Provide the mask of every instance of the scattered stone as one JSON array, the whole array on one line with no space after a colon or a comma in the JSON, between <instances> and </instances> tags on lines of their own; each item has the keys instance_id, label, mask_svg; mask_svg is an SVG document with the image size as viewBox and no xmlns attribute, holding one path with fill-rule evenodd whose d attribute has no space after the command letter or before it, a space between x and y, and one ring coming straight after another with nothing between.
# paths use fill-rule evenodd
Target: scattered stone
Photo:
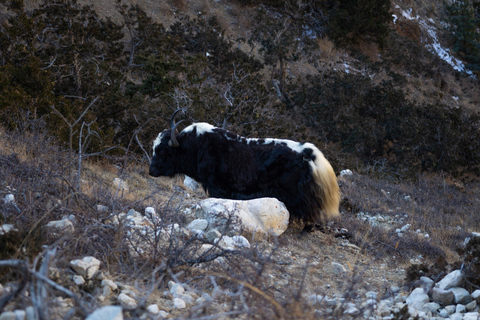
<instances>
[{"instance_id":1,"label":"scattered stone","mask_svg":"<svg viewBox=\"0 0 480 320\"><path fill-rule=\"evenodd\" d=\"M389 300L381 300L378 304L376 313L382 317L384 317L390 315L391 313L392 302Z\"/></svg>"},{"instance_id":2,"label":"scattered stone","mask_svg":"<svg viewBox=\"0 0 480 320\"><path fill-rule=\"evenodd\" d=\"M348 176L352 176L353 174L353 172L352 171L348 169L345 169L341 171L340 174L341 177Z\"/></svg>"},{"instance_id":3,"label":"scattered stone","mask_svg":"<svg viewBox=\"0 0 480 320\"><path fill-rule=\"evenodd\" d=\"M2 224L4 225L0 225L0 235L3 235L12 232L18 232L18 229L15 228L13 224Z\"/></svg>"},{"instance_id":4,"label":"scattered stone","mask_svg":"<svg viewBox=\"0 0 480 320\"><path fill-rule=\"evenodd\" d=\"M156 304L152 304L148 306L147 309L148 312L155 315L159 314L160 310L158 305Z\"/></svg>"},{"instance_id":5,"label":"scattered stone","mask_svg":"<svg viewBox=\"0 0 480 320\"><path fill-rule=\"evenodd\" d=\"M478 289L474 291L471 295L472 298L478 302L476 303L480 303L480 289Z\"/></svg>"},{"instance_id":6,"label":"scattered stone","mask_svg":"<svg viewBox=\"0 0 480 320\"><path fill-rule=\"evenodd\" d=\"M471 312L475 310L477 306L477 304L476 300L474 300L465 305L466 309Z\"/></svg>"},{"instance_id":7,"label":"scattered stone","mask_svg":"<svg viewBox=\"0 0 480 320\"><path fill-rule=\"evenodd\" d=\"M354 303L348 303L344 312L344 314L346 314L352 316L356 316L360 314L360 311Z\"/></svg>"},{"instance_id":8,"label":"scattered stone","mask_svg":"<svg viewBox=\"0 0 480 320\"><path fill-rule=\"evenodd\" d=\"M186 291L185 290L183 286L179 283L173 283L170 287L170 285L171 280L169 283L170 293L173 295L177 294L181 294Z\"/></svg>"},{"instance_id":9,"label":"scattered stone","mask_svg":"<svg viewBox=\"0 0 480 320\"><path fill-rule=\"evenodd\" d=\"M429 312L433 314L436 314L438 310L439 310L441 306L438 303L434 302L430 302L425 304L424 304L422 308L422 311L426 312L428 315L428 311Z\"/></svg>"},{"instance_id":10,"label":"scattered stone","mask_svg":"<svg viewBox=\"0 0 480 320\"><path fill-rule=\"evenodd\" d=\"M186 226L186 229L191 230L197 230L204 231L207 229L208 225L208 221L204 219L195 219Z\"/></svg>"},{"instance_id":11,"label":"scattered stone","mask_svg":"<svg viewBox=\"0 0 480 320\"><path fill-rule=\"evenodd\" d=\"M217 238L220 238L222 234L217 230L215 229L211 229L203 234L205 240L212 242Z\"/></svg>"},{"instance_id":12,"label":"scattered stone","mask_svg":"<svg viewBox=\"0 0 480 320\"><path fill-rule=\"evenodd\" d=\"M422 287L427 294L434 285L434 281L427 277L424 276L420 277L420 287Z\"/></svg>"},{"instance_id":13,"label":"scattered stone","mask_svg":"<svg viewBox=\"0 0 480 320\"><path fill-rule=\"evenodd\" d=\"M465 276L461 270L456 270L452 272L451 272L440 281L437 283L438 288L445 290L456 287L460 287L464 282L465 280Z\"/></svg>"},{"instance_id":14,"label":"scattered stone","mask_svg":"<svg viewBox=\"0 0 480 320\"><path fill-rule=\"evenodd\" d=\"M16 314L16 319L19 320L25 320L26 318L26 311L24 310L14 310L15 316Z\"/></svg>"},{"instance_id":15,"label":"scattered stone","mask_svg":"<svg viewBox=\"0 0 480 320\"><path fill-rule=\"evenodd\" d=\"M68 219L63 219L61 220L51 221L47 223L46 228L51 229L52 234L56 234L57 232L62 233L70 233L74 231L74 226L72 222Z\"/></svg>"},{"instance_id":16,"label":"scattered stone","mask_svg":"<svg viewBox=\"0 0 480 320\"><path fill-rule=\"evenodd\" d=\"M464 319L464 315L460 313L452 313L454 314L450 315L449 320L462 320Z\"/></svg>"},{"instance_id":17,"label":"scattered stone","mask_svg":"<svg viewBox=\"0 0 480 320\"><path fill-rule=\"evenodd\" d=\"M466 312L466 308L465 306L461 304L457 304L456 307L455 312L458 313L464 313Z\"/></svg>"},{"instance_id":18,"label":"scattered stone","mask_svg":"<svg viewBox=\"0 0 480 320\"><path fill-rule=\"evenodd\" d=\"M445 309L450 315L454 313L455 313L456 310L456 306L454 305L448 305L450 306L446 306Z\"/></svg>"},{"instance_id":19,"label":"scattered stone","mask_svg":"<svg viewBox=\"0 0 480 320\"><path fill-rule=\"evenodd\" d=\"M439 316L443 318L447 318L451 315L444 309L441 309L439 312Z\"/></svg>"},{"instance_id":20,"label":"scattered stone","mask_svg":"<svg viewBox=\"0 0 480 320\"><path fill-rule=\"evenodd\" d=\"M107 286L104 286L102 290L102 295L107 298L111 296L112 295L112 291L111 287Z\"/></svg>"},{"instance_id":21,"label":"scattered stone","mask_svg":"<svg viewBox=\"0 0 480 320\"><path fill-rule=\"evenodd\" d=\"M158 315L162 318L160 319L164 318L163 319L168 317L169 315L169 313L163 310L160 310Z\"/></svg>"},{"instance_id":22,"label":"scattered stone","mask_svg":"<svg viewBox=\"0 0 480 320\"><path fill-rule=\"evenodd\" d=\"M15 198L14 194L7 194L4 199L4 203L6 204L13 203L15 202Z\"/></svg>"},{"instance_id":23,"label":"scattered stone","mask_svg":"<svg viewBox=\"0 0 480 320\"><path fill-rule=\"evenodd\" d=\"M149 218L150 219L154 219L156 216L156 211L154 207L146 207L145 210L145 216Z\"/></svg>"},{"instance_id":24,"label":"scattered stone","mask_svg":"<svg viewBox=\"0 0 480 320\"><path fill-rule=\"evenodd\" d=\"M105 205L97 204L96 208L98 212L102 213L107 212L108 212L109 208L106 206Z\"/></svg>"},{"instance_id":25,"label":"scattered stone","mask_svg":"<svg viewBox=\"0 0 480 320\"><path fill-rule=\"evenodd\" d=\"M70 263L71 267L79 274L85 278L87 279L91 279L97 271L98 270L100 265L100 261L94 257L90 256L86 256L88 257L85 257L80 260L72 260Z\"/></svg>"},{"instance_id":26,"label":"scattered stone","mask_svg":"<svg viewBox=\"0 0 480 320\"><path fill-rule=\"evenodd\" d=\"M30 306L28 306L25 311L26 311L26 319L29 320L37 320L39 318L37 313L34 307Z\"/></svg>"},{"instance_id":27,"label":"scattered stone","mask_svg":"<svg viewBox=\"0 0 480 320\"><path fill-rule=\"evenodd\" d=\"M123 320L123 316L122 309L120 306L106 306L96 310L87 317L86 320Z\"/></svg>"},{"instance_id":28,"label":"scattered stone","mask_svg":"<svg viewBox=\"0 0 480 320\"><path fill-rule=\"evenodd\" d=\"M466 312L463 318L463 320L476 320L480 319L480 315L479 312L468 312L467 314Z\"/></svg>"},{"instance_id":29,"label":"scattered stone","mask_svg":"<svg viewBox=\"0 0 480 320\"><path fill-rule=\"evenodd\" d=\"M445 305L450 305L454 300L454 296L453 292L449 290L445 290L438 288L434 287L432 290L431 296L433 301L437 302L442 305L447 306Z\"/></svg>"},{"instance_id":30,"label":"scattered stone","mask_svg":"<svg viewBox=\"0 0 480 320\"><path fill-rule=\"evenodd\" d=\"M424 291L423 288L417 288L412 291L412 293L407 297L406 302L409 306L410 307L420 310L422 306L429 302L430 300L428 296Z\"/></svg>"},{"instance_id":31,"label":"scattered stone","mask_svg":"<svg viewBox=\"0 0 480 320\"><path fill-rule=\"evenodd\" d=\"M120 293L117 299L123 306L130 307L135 307L137 304L136 300L126 294L122 292L123 293Z\"/></svg>"},{"instance_id":32,"label":"scattered stone","mask_svg":"<svg viewBox=\"0 0 480 320\"><path fill-rule=\"evenodd\" d=\"M179 298L174 298L173 301L173 305L175 309L184 309L188 306L186 306L186 302L183 300Z\"/></svg>"},{"instance_id":33,"label":"scattered stone","mask_svg":"<svg viewBox=\"0 0 480 320\"><path fill-rule=\"evenodd\" d=\"M16 317L15 313L12 311L6 311L1 314L0 315L0 320L17 320Z\"/></svg>"},{"instance_id":34,"label":"scattered stone","mask_svg":"<svg viewBox=\"0 0 480 320\"><path fill-rule=\"evenodd\" d=\"M454 302L458 304L466 304L472 301L472 297L471 296L467 290L463 288L451 288L453 289L449 289L453 292L454 296Z\"/></svg>"},{"instance_id":35,"label":"scattered stone","mask_svg":"<svg viewBox=\"0 0 480 320\"><path fill-rule=\"evenodd\" d=\"M103 287L107 286L111 288L114 291L118 289L118 285L113 281L108 279L104 279L103 281L102 279L101 286Z\"/></svg>"},{"instance_id":36,"label":"scattered stone","mask_svg":"<svg viewBox=\"0 0 480 320\"><path fill-rule=\"evenodd\" d=\"M245 237L241 236L235 236L231 237L227 236L224 236L220 239L216 239L215 242L218 242L218 245L226 249L228 249L232 250L236 248L247 248L251 247L249 242Z\"/></svg>"},{"instance_id":37,"label":"scattered stone","mask_svg":"<svg viewBox=\"0 0 480 320\"><path fill-rule=\"evenodd\" d=\"M74 275L73 278L74 283L79 286L85 284L85 281L83 277L79 275Z\"/></svg>"},{"instance_id":38,"label":"scattered stone","mask_svg":"<svg viewBox=\"0 0 480 320\"><path fill-rule=\"evenodd\" d=\"M195 191L200 188L200 184L196 181L190 177L186 175L183 182L185 186L186 187L194 191Z\"/></svg>"},{"instance_id":39,"label":"scattered stone","mask_svg":"<svg viewBox=\"0 0 480 320\"><path fill-rule=\"evenodd\" d=\"M331 263L333 271L336 274L342 274L347 272L346 268L342 265L336 262L333 262Z\"/></svg>"}]
</instances>

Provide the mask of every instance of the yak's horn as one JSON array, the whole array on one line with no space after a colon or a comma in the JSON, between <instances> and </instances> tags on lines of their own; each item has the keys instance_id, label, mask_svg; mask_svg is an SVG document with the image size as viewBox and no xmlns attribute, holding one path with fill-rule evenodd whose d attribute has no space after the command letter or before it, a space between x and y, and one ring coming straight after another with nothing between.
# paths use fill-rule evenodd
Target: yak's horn
<instances>
[{"instance_id":1,"label":"yak's horn","mask_svg":"<svg viewBox=\"0 0 480 320\"><path fill-rule=\"evenodd\" d=\"M178 133L177 128L177 127L183 120L177 123L175 123L175 117L178 112L182 110L183 109L177 109L172 116L170 121L171 129L171 138L169 142L169 146L176 148L180 146L179 145L177 138Z\"/></svg>"}]
</instances>

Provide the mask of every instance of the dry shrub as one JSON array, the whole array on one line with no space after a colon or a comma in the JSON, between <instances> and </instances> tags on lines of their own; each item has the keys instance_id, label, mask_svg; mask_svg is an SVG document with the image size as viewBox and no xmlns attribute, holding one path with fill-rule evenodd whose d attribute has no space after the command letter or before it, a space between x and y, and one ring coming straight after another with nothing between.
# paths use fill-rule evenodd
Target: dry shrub
<instances>
[{"instance_id":1,"label":"dry shrub","mask_svg":"<svg viewBox=\"0 0 480 320\"><path fill-rule=\"evenodd\" d=\"M469 232L474 231L471 227L480 225L479 216L470 214L478 211L476 199L479 189L472 184L462 189L457 181L444 179L434 176L420 175L415 182L401 182L393 183L364 176L355 175L340 179L343 194L345 199L342 207L346 208L349 213L342 218L342 225L349 230L354 230L352 237L355 243L387 256L393 255L400 256L407 260L421 255L428 260L433 261L439 257L448 262L452 263L459 259L458 251ZM367 223L352 217L359 212L364 212L373 215L378 214L398 220L403 219L389 230L371 226ZM407 224L410 224L409 231L399 238L395 230ZM429 234L428 238L420 236L415 232L418 228L422 234Z\"/></svg>"}]
</instances>

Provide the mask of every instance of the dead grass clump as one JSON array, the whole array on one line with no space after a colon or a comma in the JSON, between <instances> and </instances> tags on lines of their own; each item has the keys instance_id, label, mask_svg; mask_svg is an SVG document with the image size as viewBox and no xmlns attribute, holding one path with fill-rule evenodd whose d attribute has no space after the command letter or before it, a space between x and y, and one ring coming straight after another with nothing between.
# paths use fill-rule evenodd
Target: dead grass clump
<instances>
[{"instance_id":1,"label":"dead grass clump","mask_svg":"<svg viewBox=\"0 0 480 320\"><path fill-rule=\"evenodd\" d=\"M476 198L479 190L466 185L465 192L458 188L458 184L450 183L445 179L433 176L422 175L414 182L400 182L393 184L384 180L373 179L363 176L355 175L340 180L343 194L347 200L344 205L350 213L342 219L342 225L353 232L354 241L361 246L389 256L393 255L402 257L407 260L419 258L433 261L439 256L449 263L454 263L459 257L457 252L462 245L469 232L474 231L471 227L480 225L479 217L471 213L478 211ZM369 218L362 222L353 217L360 212L368 213ZM397 230L409 225L400 237ZM376 227L371 227L374 215L378 218L374 223ZM390 222L378 224L378 220Z\"/></svg>"}]
</instances>

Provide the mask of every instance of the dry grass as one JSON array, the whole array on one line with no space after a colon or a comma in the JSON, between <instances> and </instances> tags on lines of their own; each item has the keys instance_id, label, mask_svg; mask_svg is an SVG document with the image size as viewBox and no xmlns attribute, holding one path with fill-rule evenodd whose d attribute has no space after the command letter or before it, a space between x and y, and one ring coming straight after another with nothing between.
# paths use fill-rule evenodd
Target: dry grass
<instances>
[{"instance_id":1,"label":"dry grass","mask_svg":"<svg viewBox=\"0 0 480 320\"><path fill-rule=\"evenodd\" d=\"M167 241L156 242L146 239L144 245L148 250L146 255L133 256L124 240L129 229L121 224L114 228L104 222L113 215L134 208L139 211L148 206L154 206L163 220L154 227L160 230L170 223L184 223L180 207L189 202L180 179L152 179L146 176L146 165L129 163L123 171L106 161L84 161L81 177L83 181L79 190L75 190L76 172L68 174L67 158L68 153L50 143L43 134L26 134L6 132L0 129L0 179L14 189L20 213L0 202L0 223L15 223L19 230L19 238L8 238L9 245L0 250L0 259L36 257L41 251L41 245L58 245L60 249L52 265L65 271L71 259L89 255L97 257L105 264L103 268L116 280L135 284L140 292L148 292L153 285L157 288L147 300L153 302L164 301L159 293L166 289L168 280L174 277L201 292L221 292L217 300L192 313L189 317L199 316L199 312L206 314L216 314L230 310L244 317L310 319L318 317L319 306L313 308L306 300L313 293L343 296L349 301L369 290L384 292L394 283L400 282L404 275L383 261L396 261L399 268L409 264L409 259L423 255L422 262L434 261L445 268L459 259L458 249L469 231L478 231L471 228L480 225L479 218L470 213L478 211L478 188L474 185L439 176L422 175L414 182L393 182L383 179L390 175L383 175L381 166L371 170L367 175L356 175L340 179L343 194L346 199L342 205L343 217L323 232L300 236L301 225L293 224L281 238L252 243L252 249L242 251L219 251L215 253L223 257L222 262L201 255L202 241L180 234ZM400 238L393 231L372 226L354 217L360 211L384 216L407 215L399 226L409 223L411 232ZM75 232L60 239L52 239L45 234L42 227L50 220L60 219L63 215L73 215L76 220ZM341 240L340 228L347 228L349 241L358 245L364 253L339 246ZM124 178L129 188L123 194L113 187L113 178ZM348 269L345 277L333 272L331 262L340 262ZM12 281L12 272L0 274L0 282ZM56 280L60 285L71 286L66 274ZM427 241L415 233L416 228L428 233L430 237ZM108 212L97 212L96 204L108 205ZM130 318L139 317L142 313L141 308L130 312ZM14 150L24 153L10 165ZM195 202L206 195L188 192ZM6 191L6 185L0 185L0 191ZM156 266L158 274L151 275ZM174 316L185 316L178 311ZM92 308L98 303L89 302ZM285 316L278 316L281 309ZM51 203L60 203L57 208ZM373 178L374 174L383 178Z\"/></svg>"}]
</instances>

